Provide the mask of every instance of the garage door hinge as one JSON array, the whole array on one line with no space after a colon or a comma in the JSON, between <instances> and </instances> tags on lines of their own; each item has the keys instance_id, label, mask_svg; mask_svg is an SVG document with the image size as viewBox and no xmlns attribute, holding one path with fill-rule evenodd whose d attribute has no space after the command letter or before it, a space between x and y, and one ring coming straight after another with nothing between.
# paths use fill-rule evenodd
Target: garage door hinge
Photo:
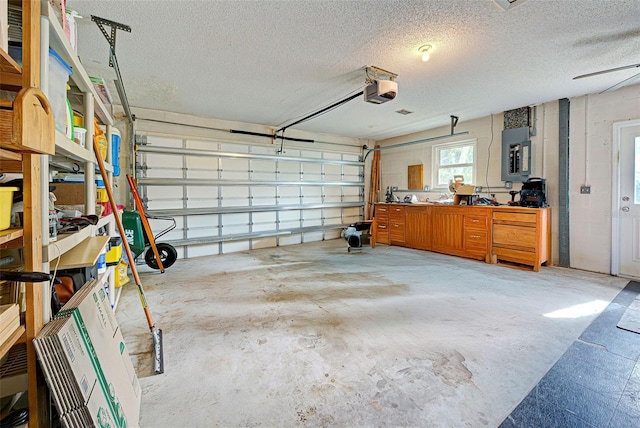
<instances>
[{"instance_id":1,"label":"garage door hinge","mask_svg":"<svg viewBox=\"0 0 640 428\"><path fill-rule=\"evenodd\" d=\"M147 136L145 135L140 135L136 134L135 137L135 143L139 145L147 145Z\"/></svg>"}]
</instances>

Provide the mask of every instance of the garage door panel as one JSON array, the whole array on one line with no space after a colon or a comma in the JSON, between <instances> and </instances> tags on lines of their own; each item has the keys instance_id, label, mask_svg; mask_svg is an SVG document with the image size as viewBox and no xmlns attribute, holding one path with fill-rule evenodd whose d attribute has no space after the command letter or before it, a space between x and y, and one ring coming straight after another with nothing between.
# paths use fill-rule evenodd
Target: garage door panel
<instances>
[{"instance_id":1,"label":"garage door panel","mask_svg":"<svg viewBox=\"0 0 640 428\"><path fill-rule=\"evenodd\" d=\"M217 199L218 192L217 187L209 186L190 186L186 188L186 195L190 198L207 198L213 200Z\"/></svg>"},{"instance_id":2,"label":"garage door panel","mask_svg":"<svg viewBox=\"0 0 640 428\"><path fill-rule=\"evenodd\" d=\"M280 211L279 214L279 218L281 222L285 222L298 221L299 223L300 215L300 210L289 210L285 211Z\"/></svg>"},{"instance_id":3,"label":"garage door panel","mask_svg":"<svg viewBox=\"0 0 640 428\"><path fill-rule=\"evenodd\" d=\"M320 182L323 180L323 166L319 164L315 164L307 164L303 165L303 173L302 177L303 181Z\"/></svg>"},{"instance_id":4,"label":"garage door panel","mask_svg":"<svg viewBox=\"0 0 640 428\"><path fill-rule=\"evenodd\" d=\"M200 257L210 255L215 255L219 254L219 248L217 244L213 245L197 245L189 246L188 253L190 257Z\"/></svg>"},{"instance_id":5,"label":"garage door panel","mask_svg":"<svg viewBox=\"0 0 640 428\"><path fill-rule=\"evenodd\" d=\"M156 136L151 135L147 137L147 145L152 146L162 147L181 148L183 145L184 140L181 138L170 137Z\"/></svg>"},{"instance_id":6,"label":"garage door panel","mask_svg":"<svg viewBox=\"0 0 640 428\"><path fill-rule=\"evenodd\" d=\"M174 156L164 154L146 153L142 160L142 164L148 166L153 169L178 168L182 166L182 163L177 164Z\"/></svg>"},{"instance_id":7,"label":"garage door panel","mask_svg":"<svg viewBox=\"0 0 640 428\"><path fill-rule=\"evenodd\" d=\"M281 246L292 245L296 245L302 243L302 235L300 234L292 234L290 235L284 235L280 236L279 241L279 242Z\"/></svg>"},{"instance_id":8,"label":"garage door panel","mask_svg":"<svg viewBox=\"0 0 640 428\"><path fill-rule=\"evenodd\" d=\"M219 150L223 152L241 153L245 154L250 152L250 147L249 145L233 143L219 143L220 148Z\"/></svg>"},{"instance_id":9,"label":"garage door panel","mask_svg":"<svg viewBox=\"0 0 640 428\"><path fill-rule=\"evenodd\" d=\"M184 144L185 148L200 150L204 150L211 151L211 150L216 151L218 150L218 143L211 141L205 140L185 139Z\"/></svg>"},{"instance_id":10,"label":"garage door panel","mask_svg":"<svg viewBox=\"0 0 640 428\"><path fill-rule=\"evenodd\" d=\"M222 187L222 206L227 207L238 206L245 207L249 206L249 188L244 186L231 186L227 187Z\"/></svg>"},{"instance_id":11,"label":"garage door panel","mask_svg":"<svg viewBox=\"0 0 640 428\"><path fill-rule=\"evenodd\" d=\"M208 238L214 236L218 236L217 228L209 226L205 227L193 227L191 225L187 231L187 239L202 238Z\"/></svg>"},{"instance_id":12,"label":"garage door panel","mask_svg":"<svg viewBox=\"0 0 640 428\"><path fill-rule=\"evenodd\" d=\"M185 156L185 162L187 170L196 169L201 169L206 170L212 172L216 172L218 164L219 158L214 157L200 156Z\"/></svg>"},{"instance_id":13,"label":"garage door panel","mask_svg":"<svg viewBox=\"0 0 640 428\"><path fill-rule=\"evenodd\" d=\"M252 245L253 249L259 249L276 247L278 242L278 241L276 237L267 237L263 238L254 238L252 241Z\"/></svg>"},{"instance_id":14,"label":"garage door panel","mask_svg":"<svg viewBox=\"0 0 640 428\"><path fill-rule=\"evenodd\" d=\"M266 225L271 224L272 227L274 223L275 223L277 219L276 216L276 212L272 211L268 212L256 212L252 213L252 219L254 223L254 225L258 223L261 223Z\"/></svg>"},{"instance_id":15,"label":"garage door panel","mask_svg":"<svg viewBox=\"0 0 640 428\"><path fill-rule=\"evenodd\" d=\"M222 252L223 254L250 250L251 248L249 241L234 241L230 242L224 242L222 245Z\"/></svg>"},{"instance_id":16,"label":"garage door panel","mask_svg":"<svg viewBox=\"0 0 640 428\"><path fill-rule=\"evenodd\" d=\"M209 214L207 215L192 215L186 216L187 222L189 225L189 227L208 227L213 229L218 227L218 214Z\"/></svg>"}]
</instances>

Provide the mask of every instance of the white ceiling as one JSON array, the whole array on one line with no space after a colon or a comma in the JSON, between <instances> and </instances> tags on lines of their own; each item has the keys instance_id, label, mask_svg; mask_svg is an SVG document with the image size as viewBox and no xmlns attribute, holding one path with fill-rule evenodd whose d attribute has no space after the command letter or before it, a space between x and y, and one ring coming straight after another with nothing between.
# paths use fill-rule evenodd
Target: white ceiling
<instances>
[{"instance_id":1,"label":"white ceiling","mask_svg":"<svg viewBox=\"0 0 640 428\"><path fill-rule=\"evenodd\" d=\"M131 34L118 30L116 52L130 105L279 127L360 90L365 84L364 65L372 65L398 74L398 96L393 101L380 105L369 104L359 98L294 128L317 132L376 139L382 139L449 124L451 114L459 116L461 121L561 98L597 93L639 72L638 68L572 81L578 75L640 62L640 0L520 0L506 11L493 0L373 0L365 1L279 0L245 1L125 0L67 0L67 5L85 17L79 23L79 54L90 73L113 81L115 74L108 66L109 45L89 15L94 15L131 26ZM422 63L417 48L425 43L433 46L430 62ZM402 108L415 113L404 116L394 112ZM112 97L118 97L112 85Z\"/></svg>"}]
</instances>

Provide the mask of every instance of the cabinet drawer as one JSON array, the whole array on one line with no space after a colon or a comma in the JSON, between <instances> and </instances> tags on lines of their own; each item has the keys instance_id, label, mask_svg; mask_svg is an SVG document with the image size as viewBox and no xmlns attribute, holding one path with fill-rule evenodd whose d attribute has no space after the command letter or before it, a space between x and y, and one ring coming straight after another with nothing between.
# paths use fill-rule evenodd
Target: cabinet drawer
<instances>
[{"instance_id":1,"label":"cabinet drawer","mask_svg":"<svg viewBox=\"0 0 640 428\"><path fill-rule=\"evenodd\" d=\"M478 230L479 231L474 230L470 231L466 231L464 237L464 244L466 250L475 251L479 251L486 252L487 248L487 234L486 230L482 231Z\"/></svg>"},{"instance_id":2,"label":"cabinet drawer","mask_svg":"<svg viewBox=\"0 0 640 428\"><path fill-rule=\"evenodd\" d=\"M494 212L493 217L494 221L508 221L513 222L532 223L536 223L536 213L528 213L506 212Z\"/></svg>"},{"instance_id":3,"label":"cabinet drawer","mask_svg":"<svg viewBox=\"0 0 640 428\"><path fill-rule=\"evenodd\" d=\"M388 229L384 228L386 229L382 230L378 229L376 237L376 243L387 244L387 246L390 242Z\"/></svg>"},{"instance_id":4,"label":"cabinet drawer","mask_svg":"<svg viewBox=\"0 0 640 428\"><path fill-rule=\"evenodd\" d=\"M377 233L388 233L389 227L388 228L388 223L377 223Z\"/></svg>"},{"instance_id":5,"label":"cabinet drawer","mask_svg":"<svg viewBox=\"0 0 640 428\"><path fill-rule=\"evenodd\" d=\"M391 223L389 226L389 237L391 242L404 243L405 239L405 232L404 225L399 223Z\"/></svg>"},{"instance_id":6,"label":"cabinet drawer","mask_svg":"<svg viewBox=\"0 0 640 428\"><path fill-rule=\"evenodd\" d=\"M390 222L393 222L404 223L405 213L404 207L402 206L395 206L390 208L389 214L389 218Z\"/></svg>"},{"instance_id":7,"label":"cabinet drawer","mask_svg":"<svg viewBox=\"0 0 640 428\"><path fill-rule=\"evenodd\" d=\"M494 224L493 229L493 246L507 246L529 248L534 249L536 246L536 227L530 227L502 224Z\"/></svg>"},{"instance_id":8,"label":"cabinet drawer","mask_svg":"<svg viewBox=\"0 0 640 428\"><path fill-rule=\"evenodd\" d=\"M389 214L388 207L385 206L381 206L377 205L375 209L375 217L378 222L387 222L389 218Z\"/></svg>"},{"instance_id":9,"label":"cabinet drawer","mask_svg":"<svg viewBox=\"0 0 640 428\"><path fill-rule=\"evenodd\" d=\"M487 226L487 216L468 215L464 215L464 222L465 228L477 228L486 230Z\"/></svg>"},{"instance_id":10,"label":"cabinet drawer","mask_svg":"<svg viewBox=\"0 0 640 428\"><path fill-rule=\"evenodd\" d=\"M536 256L535 252L515 249L511 248L506 248L494 247L492 252L498 259L503 260L511 261L519 263L527 264L536 263Z\"/></svg>"}]
</instances>

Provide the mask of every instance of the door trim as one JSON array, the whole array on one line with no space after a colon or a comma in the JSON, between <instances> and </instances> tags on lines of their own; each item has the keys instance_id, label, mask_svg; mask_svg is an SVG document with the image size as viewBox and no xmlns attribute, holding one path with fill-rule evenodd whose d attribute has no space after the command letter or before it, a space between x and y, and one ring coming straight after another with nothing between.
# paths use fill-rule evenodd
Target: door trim
<instances>
[{"instance_id":1,"label":"door trim","mask_svg":"<svg viewBox=\"0 0 640 428\"><path fill-rule=\"evenodd\" d=\"M611 216L611 228L612 232L611 239L611 275L619 276L620 250L620 224L619 220L620 202L620 160L621 138L622 131L629 127L640 126L640 120L633 120L631 121L617 122L613 123L612 158L612 193Z\"/></svg>"}]
</instances>

